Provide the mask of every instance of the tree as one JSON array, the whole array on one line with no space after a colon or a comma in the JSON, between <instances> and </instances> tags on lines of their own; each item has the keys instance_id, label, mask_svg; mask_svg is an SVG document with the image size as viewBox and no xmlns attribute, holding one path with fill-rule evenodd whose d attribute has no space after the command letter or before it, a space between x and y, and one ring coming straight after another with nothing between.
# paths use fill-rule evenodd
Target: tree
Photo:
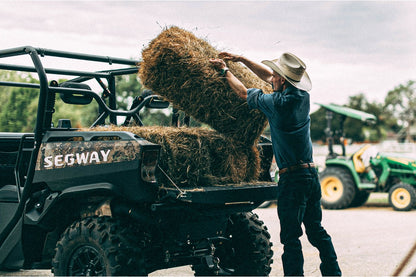
<instances>
[{"instance_id":1,"label":"tree","mask_svg":"<svg viewBox=\"0 0 416 277\"><path fill-rule=\"evenodd\" d=\"M383 104L375 102L369 102L363 93L359 93L359 94L349 97L349 102L347 106L354 109L366 112L366 113L373 114L377 119L377 123L374 125L368 126L357 120L350 118L346 120L346 132L356 141L362 141L366 140L375 141L379 141L382 136L382 128L385 124L385 121L380 116L383 112ZM368 135L364 134L368 133Z\"/></svg>"},{"instance_id":2,"label":"tree","mask_svg":"<svg viewBox=\"0 0 416 277\"><path fill-rule=\"evenodd\" d=\"M2 104L0 106L0 131L7 132L33 132L35 127L37 112L37 108L39 97L39 89L16 87L0 86L0 100ZM94 101L88 105L75 105L63 103L58 94L56 94L55 109L52 120L55 127L60 119L69 119L75 128L88 127L98 118L98 104ZM129 109L134 97L141 95L143 89L137 75L124 75L122 76L116 76L117 108L124 110ZM165 111L144 109L141 113L142 120L147 125L170 125L170 119ZM37 79L30 74L12 71L0 71L0 80L25 83L40 83ZM67 80L62 79L57 82L62 83Z\"/></svg>"},{"instance_id":3,"label":"tree","mask_svg":"<svg viewBox=\"0 0 416 277\"><path fill-rule=\"evenodd\" d=\"M345 137L351 139L356 142L361 142L367 140L375 141L381 139L381 125L378 124L370 128L360 121L352 118L346 118L343 126ZM349 102L346 106L358 110L373 114L377 117L382 113L383 105L375 102L369 103L364 94L360 93L349 98ZM326 112L325 108L321 108L311 114L311 137L314 141L318 140L325 141L325 128L327 127ZM331 123L331 130L339 130L340 126L341 116L337 114L333 114L333 119Z\"/></svg>"},{"instance_id":4,"label":"tree","mask_svg":"<svg viewBox=\"0 0 416 277\"><path fill-rule=\"evenodd\" d=\"M325 142L326 140L325 131L326 125L327 127L327 122L325 117L326 113L325 109L321 107L316 111L310 115L311 119L311 123L310 127L311 137L312 141L320 141Z\"/></svg>"},{"instance_id":5,"label":"tree","mask_svg":"<svg viewBox=\"0 0 416 277\"><path fill-rule=\"evenodd\" d=\"M133 102L134 98L143 94L144 88L141 83L137 75L122 75L116 77L117 105L118 109L126 110L130 109ZM169 116L171 113L171 109L167 110L151 110L145 108L140 111L140 117L143 123L148 126L157 125L166 126L170 124L170 120Z\"/></svg>"},{"instance_id":6,"label":"tree","mask_svg":"<svg viewBox=\"0 0 416 277\"><path fill-rule=\"evenodd\" d=\"M16 87L2 87L0 89L0 99L1 103L0 108L0 131L5 132L33 132L35 125L39 91L37 89ZM33 83L37 83L37 80L33 78L30 74L17 74L16 72L2 71L0 77L3 80L18 82Z\"/></svg>"},{"instance_id":7,"label":"tree","mask_svg":"<svg viewBox=\"0 0 416 277\"><path fill-rule=\"evenodd\" d=\"M59 119L70 119L71 121L72 127L76 128L87 127L91 126L93 122L97 119L98 115L98 104L93 100L92 104L86 105L77 105L67 104L62 101L58 95L55 102L55 111L53 115L53 122L56 127Z\"/></svg>"},{"instance_id":8,"label":"tree","mask_svg":"<svg viewBox=\"0 0 416 277\"><path fill-rule=\"evenodd\" d=\"M385 110L390 113L393 117L398 119L398 125L404 129L406 133L406 141L412 141L411 137L410 128L415 125L416 121L416 100L415 85L415 81L409 80L406 84L402 84L389 91L385 100Z\"/></svg>"},{"instance_id":9,"label":"tree","mask_svg":"<svg viewBox=\"0 0 416 277\"><path fill-rule=\"evenodd\" d=\"M135 75L124 75L116 77L117 105L118 109L129 110L134 98L143 94L144 88L140 82L139 78ZM172 108L162 110L150 109L144 108L140 113L140 117L144 125L149 126L157 125L160 126L170 126L171 122ZM195 120L191 120L190 125L194 127L197 126L201 126L201 124ZM185 115L181 111L179 115L179 119L182 123Z\"/></svg>"},{"instance_id":10,"label":"tree","mask_svg":"<svg viewBox=\"0 0 416 277\"><path fill-rule=\"evenodd\" d=\"M121 75L116 77L116 81L117 103L117 107L120 109L126 110L130 107L132 103L134 98L142 94L143 90L142 84L141 84L137 75Z\"/></svg>"}]
</instances>

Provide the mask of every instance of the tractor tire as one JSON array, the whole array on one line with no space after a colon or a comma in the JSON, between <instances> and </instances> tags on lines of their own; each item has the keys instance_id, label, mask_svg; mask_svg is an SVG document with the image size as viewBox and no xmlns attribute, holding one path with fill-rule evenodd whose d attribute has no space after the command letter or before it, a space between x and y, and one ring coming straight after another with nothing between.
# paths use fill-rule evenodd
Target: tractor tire
<instances>
[{"instance_id":1,"label":"tractor tire","mask_svg":"<svg viewBox=\"0 0 416 277\"><path fill-rule=\"evenodd\" d=\"M367 191L358 191L355 196L350 206L351 207L359 207L363 205L368 199L370 195L371 194Z\"/></svg>"},{"instance_id":2,"label":"tractor tire","mask_svg":"<svg viewBox=\"0 0 416 277\"><path fill-rule=\"evenodd\" d=\"M346 168L338 167L328 167L320 174L320 179L322 195L321 202L323 208L328 209L344 209L350 207L357 193L357 189L353 179L350 173Z\"/></svg>"},{"instance_id":3,"label":"tractor tire","mask_svg":"<svg viewBox=\"0 0 416 277\"><path fill-rule=\"evenodd\" d=\"M416 204L416 189L412 186L408 184L401 183L394 185L389 191L389 195L388 197L390 206L393 207L394 210L399 211L408 211L412 209Z\"/></svg>"},{"instance_id":4,"label":"tractor tire","mask_svg":"<svg viewBox=\"0 0 416 277\"><path fill-rule=\"evenodd\" d=\"M226 237L229 240L216 245L214 257L218 262L218 269L210 269L206 266L198 264L192 266L196 276L211 276L215 275L224 276L268 276L271 271L271 267L273 252L271 248L270 235L263 221L259 220L258 216L250 212L246 213L239 213L231 216L228 223Z\"/></svg>"},{"instance_id":5,"label":"tractor tire","mask_svg":"<svg viewBox=\"0 0 416 277\"><path fill-rule=\"evenodd\" d=\"M55 276L72 276L76 275L85 276L122 276L131 275L140 276L147 275L144 258L141 251L136 242L137 238L132 234L130 226L110 217L90 217L74 223L65 230L61 238L57 243L55 256L52 262L52 271Z\"/></svg>"}]
</instances>

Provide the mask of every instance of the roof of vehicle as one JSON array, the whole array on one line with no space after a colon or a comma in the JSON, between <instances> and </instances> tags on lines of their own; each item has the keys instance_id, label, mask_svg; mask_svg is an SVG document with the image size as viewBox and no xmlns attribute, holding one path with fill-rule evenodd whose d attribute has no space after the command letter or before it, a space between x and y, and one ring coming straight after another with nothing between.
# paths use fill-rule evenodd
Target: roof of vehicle
<instances>
[{"instance_id":1,"label":"roof of vehicle","mask_svg":"<svg viewBox=\"0 0 416 277\"><path fill-rule=\"evenodd\" d=\"M335 113L339 114L359 120L367 123L372 124L376 123L377 119L373 114L368 113L350 108L334 104L326 104L314 103L322 107Z\"/></svg>"}]
</instances>

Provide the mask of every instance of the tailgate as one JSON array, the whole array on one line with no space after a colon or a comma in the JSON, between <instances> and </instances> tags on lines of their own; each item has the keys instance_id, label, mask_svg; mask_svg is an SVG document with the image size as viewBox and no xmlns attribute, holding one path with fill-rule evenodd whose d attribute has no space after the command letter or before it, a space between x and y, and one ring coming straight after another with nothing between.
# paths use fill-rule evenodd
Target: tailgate
<instances>
[{"instance_id":1,"label":"tailgate","mask_svg":"<svg viewBox=\"0 0 416 277\"><path fill-rule=\"evenodd\" d=\"M189 202L196 204L219 204L223 205L246 204L260 203L271 200L275 200L277 196L277 183L271 182L252 182L248 183L233 184L208 186L193 188L181 188L181 191L173 188L172 189L168 188L169 194L175 193L178 200Z\"/></svg>"}]
</instances>

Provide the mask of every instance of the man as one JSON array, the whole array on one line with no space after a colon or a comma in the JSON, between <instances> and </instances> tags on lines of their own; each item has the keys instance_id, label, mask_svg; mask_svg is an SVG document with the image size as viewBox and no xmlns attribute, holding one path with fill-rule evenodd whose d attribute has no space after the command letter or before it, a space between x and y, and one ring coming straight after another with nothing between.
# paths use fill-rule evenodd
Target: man
<instances>
[{"instance_id":1,"label":"man","mask_svg":"<svg viewBox=\"0 0 416 277\"><path fill-rule=\"evenodd\" d=\"M282 257L284 276L302 276L304 262L301 244L299 238L302 234L301 224L304 224L309 242L319 250L321 262L320 268L322 276L341 276L341 271L337 261L337 257L330 237L321 225L322 213L320 204L321 192L317 171L313 163L312 152L312 145L310 137L310 102L308 92L312 87L305 65L298 57L290 53L283 53L279 59L263 61L270 69L241 56L225 52L221 52L218 59L210 59L211 64L222 73L228 82L231 88L242 98L247 100L250 109L259 109L265 114L269 122L274 154L279 170L278 199L278 213L281 228L280 239L285 248ZM265 95L260 89L253 88L247 89L242 82L229 71L224 60L243 63L260 78L272 85L274 93Z\"/></svg>"}]
</instances>

